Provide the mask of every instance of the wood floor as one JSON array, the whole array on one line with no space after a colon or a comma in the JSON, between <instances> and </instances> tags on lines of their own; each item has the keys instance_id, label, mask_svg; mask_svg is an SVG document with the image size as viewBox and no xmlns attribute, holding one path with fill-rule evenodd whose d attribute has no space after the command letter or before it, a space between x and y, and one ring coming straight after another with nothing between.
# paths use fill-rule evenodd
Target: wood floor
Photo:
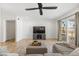
<instances>
[{"instance_id":1,"label":"wood floor","mask_svg":"<svg viewBox=\"0 0 79 59\"><path fill-rule=\"evenodd\" d=\"M8 51L12 53L15 53L16 51L16 42L14 41L7 41L5 42L0 42L0 46L3 47L7 47Z\"/></svg>"},{"instance_id":2,"label":"wood floor","mask_svg":"<svg viewBox=\"0 0 79 59\"><path fill-rule=\"evenodd\" d=\"M17 42L10 40L12 41L9 40L5 42L0 42L0 46L4 47L5 45L7 47L8 51L10 51L12 53L18 53L20 55L25 55L26 53L26 48L34 41L31 39L23 39L21 40L16 43ZM48 51L48 52L52 52L52 45L56 43L58 41L54 39L48 39L44 40L37 40L42 43L42 45L47 47Z\"/></svg>"}]
</instances>

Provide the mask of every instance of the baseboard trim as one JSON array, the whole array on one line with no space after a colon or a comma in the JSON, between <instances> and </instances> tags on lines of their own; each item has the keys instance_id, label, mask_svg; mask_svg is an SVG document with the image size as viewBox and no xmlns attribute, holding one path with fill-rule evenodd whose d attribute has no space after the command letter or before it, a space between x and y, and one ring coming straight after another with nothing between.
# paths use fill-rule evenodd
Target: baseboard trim
<instances>
[{"instance_id":1,"label":"baseboard trim","mask_svg":"<svg viewBox=\"0 0 79 59\"><path fill-rule=\"evenodd\" d=\"M25 39L17 40L16 38L16 42L18 42L22 40L29 40L27 39L32 40L34 39L32 38L23 38ZM57 40L57 38L47 38L44 40ZM38 41L39 41L39 40L38 39Z\"/></svg>"},{"instance_id":2,"label":"baseboard trim","mask_svg":"<svg viewBox=\"0 0 79 59\"><path fill-rule=\"evenodd\" d=\"M6 42L4 40L0 40L0 42Z\"/></svg>"}]
</instances>

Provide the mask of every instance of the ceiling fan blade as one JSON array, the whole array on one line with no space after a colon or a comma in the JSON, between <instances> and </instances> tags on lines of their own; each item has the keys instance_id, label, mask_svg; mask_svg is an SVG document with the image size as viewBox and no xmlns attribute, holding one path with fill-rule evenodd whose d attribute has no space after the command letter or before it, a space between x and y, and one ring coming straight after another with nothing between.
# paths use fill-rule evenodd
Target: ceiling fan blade
<instances>
[{"instance_id":1,"label":"ceiling fan blade","mask_svg":"<svg viewBox=\"0 0 79 59\"><path fill-rule=\"evenodd\" d=\"M44 9L57 9L57 7L41 7Z\"/></svg>"},{"instance_id":2,"label":"ceiling fan blade","mask_svg":"<svg viewBox=\"0 0 79 59\"><path fill-rule=\"evenodd\" d=\"M39 9L40 13L40 15L43 15L42 9Z\"/></svg>"},{"instance_id":3,"label":"ceiling fan blade","mask_svg":"<svg viewBox=\"0 0 79 59\"><path fill-rule=\"evenodd\" d=\"M35 10L40 8L27 8L24 10Z\"/></svg>"},{"instance_id":4,"label":"ceiling fan blade","mask_svg":"<svg viewBox=\"0 0 79 59\"><path fill-rule=\"evenodd\" d=\"M38 3L38 7L39 9L40 15L43 15L42 8L42 3Z\"/></svg>"}]
</instances>

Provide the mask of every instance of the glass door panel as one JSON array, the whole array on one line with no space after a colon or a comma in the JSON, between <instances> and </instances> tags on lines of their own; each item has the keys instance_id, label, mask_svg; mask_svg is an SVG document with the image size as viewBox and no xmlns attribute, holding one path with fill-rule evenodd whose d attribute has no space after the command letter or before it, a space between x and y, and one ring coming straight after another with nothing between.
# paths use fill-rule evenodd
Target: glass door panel
<instances>
[{"instance_id":1,"label":"glass door panel","mask_svg":"<svg viewBox=\"0 0 79 59\"><path fill-rule=\"evenodd\" d=\"M68 42L66 43L73 45L71 46L75 46L75 45L76 41L75 43L76 37L75 38L76 32L76 27L75 23L76 25L75 20L75 16L73 16L68 18L67 18L59 21L59 41L63 41Z\"/></svg>"}]
</instances>

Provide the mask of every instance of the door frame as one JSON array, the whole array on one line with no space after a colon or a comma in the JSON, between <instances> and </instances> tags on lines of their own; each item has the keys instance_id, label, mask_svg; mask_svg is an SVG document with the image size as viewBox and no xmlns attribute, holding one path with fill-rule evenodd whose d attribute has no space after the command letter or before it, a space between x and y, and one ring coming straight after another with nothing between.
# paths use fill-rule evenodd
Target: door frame
<instances>
[{"instance_id":1,"label":"door frame","mask_svg":"<svg viewBox=\"0 0 79 59\"><path fill-rule=\"evenodd\" d=\"M6 29L7 31L6 26L7 21L15 21L15 43L16 41L16 20L12 19L10 20L5 20L4 27L4 38L5 40L4 41L8 40L7 39L7 34Z\"/></svg>"}]
</instances>

